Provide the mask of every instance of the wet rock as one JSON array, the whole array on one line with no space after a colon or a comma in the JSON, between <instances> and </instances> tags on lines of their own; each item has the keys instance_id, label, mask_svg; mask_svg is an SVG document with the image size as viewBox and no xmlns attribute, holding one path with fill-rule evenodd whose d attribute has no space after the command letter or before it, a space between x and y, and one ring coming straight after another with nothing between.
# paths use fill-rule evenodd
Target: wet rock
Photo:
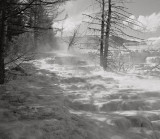
<instances>
[{"instance_id":1,"label":"wet rock","mask_svg":"<svg viewBox=\"0 0 160 139\"><path fill-rule=\"evenodd\" d=\"M153 128L156 130L160 130L160 120L156 121L152 121Z\"/></svg>"},{"instance_id":2,"label":"wet rock","mask_svg":"<svg viewBox=\"0 0 160 139\"><path fill-rule=\"evenodd\" d=\"M151 121L149 119L142 116L137 116L139 115L135 116L126 116L126 117L131 123L133 127L138 127L142 128L153 129L153 127Z\"/></svg>"},{"instance_id":3,"label":"wet rock","mask_svg":"<svg viewBox=\"0 0 160 139\"><path fill-rule=\"evenodd\" d=\"M117 93L118 94L109 94L107 98L111 100L115 99L119 99L121 94Z\"/></svg>"},{"instance_id":4,"label":"wet rock","mask_svg":"<svg viewBox=\"0 0 160 139\"><path fill-rule=\"evenodd\" d=\"M97 107L95 105L91 104L87 103L89 104L85 104L81 102L75 101L69 101L65 104L74 110L87 111L96 111L97 109Z\"/></svg>"},{"instance_id":5,"label":"wet rock","mask_svg":"<svg viewBox=\"0 0 160 139\"><path fill-rule=\"evenodd\" d=\"M107 111L105 112L110 111L116 111L121 109L121 106L122 100L112 100L104 104L103 105L100 109L102 111Z\"/></svg>"},{"instance_id":6,"label":"wet rock","mask_svg":"<svg viewBox=\"0 0 160 139\"><path fill-rule=\"evenodd\" d=\"M111 120L112 125L113 124L120 130L128 130L132 125L130 121L131 120L126 119L128 118L122 117L117 117Z\"/></svg>"},{"instance_id":7,"label":"wet rock","mask_svg":"<svg viewBox=\"0 0 160 139\"><path fill-rule=\"evenodd\" d=\"M85 83L87 81L85 79L77 77L73 77L71 78L67 78L60 81L63 83L68 83L66 84L75 83Z\"/></svg>"},{"instance_id":8,"label":"wet rock","mask_svg":"<svg viewBox=\"0 0 160 139\"><path fill-rule=\"evenodd\" d=\"M72 90L79 90L79 87L75 85L70 85L72 86L68 86L67 89Z\"/></svg>"},{"instance_id":9,"label":"wet rock","mask_svg":"<svg viewBox=\"0 0 160 139\"><path fill-rule=\"evenodd\" d=\"M104 85L99 84L95 84L90 87L90 88L94 90L103 91L104 90L105 92L106 88Z\"/></svg>"},{"instance_id":10,"label":"wet rock","mask_svg":"<svg viewBox=\"0 0 160 139\"><path fill-rule=\"evenodd\" d=\"M150 110L151 108L148 103L143 100L129 100L127 101L123 101L121 105L121 109L124 110Z\"/></svg>"}]
</instances>

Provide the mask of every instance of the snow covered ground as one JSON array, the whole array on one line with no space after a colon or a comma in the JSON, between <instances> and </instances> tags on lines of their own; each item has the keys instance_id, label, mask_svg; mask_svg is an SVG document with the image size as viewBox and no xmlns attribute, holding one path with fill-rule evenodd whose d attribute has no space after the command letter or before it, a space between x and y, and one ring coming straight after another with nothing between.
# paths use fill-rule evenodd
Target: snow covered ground
<instances>
[{"instance_id":1,"label":"snow covered ground","mask_svg":"<svg viewBox=\"0 0 160 139\"><path fill-rule=\"evenodd\" d=\"M28 77L23 80L13 81L6 85L1 87L0 89L3 90L0 106L0 115L3 122L1 120L0 131L0 139L49 139L160 139L160 79L150 76L143 76L131 73L129 74L104 72L97 64L95 64L93 59L86 58L85 55L61 53L51 53L53 52L44 54L44 56L31 62L36 68L31 71L35 73L30 77ZM3 109L2 106L6 106Z\"/></svg>"}]
</instances>

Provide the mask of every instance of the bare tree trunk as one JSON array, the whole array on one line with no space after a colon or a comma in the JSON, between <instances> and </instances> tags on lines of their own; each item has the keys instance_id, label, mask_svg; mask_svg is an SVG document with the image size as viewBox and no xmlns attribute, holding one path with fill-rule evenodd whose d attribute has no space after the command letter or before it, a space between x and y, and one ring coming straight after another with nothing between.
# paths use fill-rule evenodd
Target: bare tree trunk
<instances>
[{"instance_id":1,"label":"bare tree trunk","mask_svg":"<svg viewBox=\"0 0 160 139\"><path fill-rule=\"evenodd\" d=\"M6 16L6 10L5 12L6 8L5 10L6 3L5 0L4 0L0 3L2 4L1 7L2 7L1 14L2 18L1 19L1 23L0 32L1 30L0 35L0 84L4 84L5 80L5 71L4 56L4 51L6 40L6 18L5 20Z\"/></svg>"},{"instance_id":2,"label":"bare tree trunk","mask_svg":"<svg viewBox=\"0 0 160 139\"><path fill-rule=\"evenodd\" d=\"M73 36L72 35L69 41L68 50L69 52L71 48L73 45L74 45L76 37L77 37L76 34L77 36L77 31L75 29Z\"/></svg>"},{"instance_id":3,"label":"bare tree trunk","mask_svg":"<svg viewBox=\"0 0 160 139\"><path fill-rule=\"evenodd\" d=\"M104 14L105 8L105 0L102 0L102 17L101 30L101 37L100 50L100 66L103 66L103 57L104 43L104 31L105 21L104 23L105 17L104 16L105 12Z\"/></svg>"},{"instance_id":4,"label":"bare tree trunk","mask_svg":"<svg viewBox=\"0 0 160 139\"><path fill-rule=\"evenodd\" d=\"M34 9L35 7L34 16L34 50L37 50L38 46L38 31L37 26L38 22L37 24L37 20L38 16L37 18L38 14L37 16L38 12L38 8L37 10L38 6L38 4L37 6L38 2L39 1L35 0L35 4Z\"/></svg>"},{"instance_id":5,"label":"bare tree trunk","mask_svg":"<svg viewBox=\"0 0 160 139\"><path fill-rule=\"evenodd\" d=\"M69 38L69 41L68 44L69 42L68 47L68 51L77 43L78 39L77 40L78 36L78 32L80 28L80 24L79 26L76 26L78 27L74 29L73 35Z\"/></svg>"},{"instance_id":6,"label":"bare tree trunk","mask_svg":"<svg viewBox=\"0 0 160 139\"><path fill-rule=\"evenodd\" d=\"M105 41L104 56L103 61L104 59L103 68L106 70L108 66L108 58L109 44L109 39L111 24L111 15L112 11L111 8L112 4L111 6L111 0L108 0L108 13L107 24L105 35L106 34L105 38L106 36Z\"/></svg>"},{"instance_id":7,"label":"bare tree trunk","mask_svg":"<svg viewBox=\"0 0 160 139\"><path fill-rule=\"evenodd\" d=\"M38 36L37 29L34 29L34 50L37 50L38 46Z\"/></svg>"}]
</instances>

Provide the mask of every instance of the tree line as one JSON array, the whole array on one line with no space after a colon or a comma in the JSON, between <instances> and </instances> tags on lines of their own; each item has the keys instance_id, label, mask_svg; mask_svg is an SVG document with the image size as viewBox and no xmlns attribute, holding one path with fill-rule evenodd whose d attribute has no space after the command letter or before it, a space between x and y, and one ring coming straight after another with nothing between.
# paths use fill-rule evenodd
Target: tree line
<instances>
[{"instance_id":1,"label":"tree line","mask_svg":"<svg viewBox=\"0 0 160 139\"><path fill-rule=\"evenodd\" d=\"M0 84L4 84L5 80L5 71L6 65L10 62L6 61L6 57L10 56L11 55L16 55L15 60L19 57L20 57L18 52L24 53L30 51L34 51L39 48L38 47L40 43L51 42L51 41L58 30L59 29L54 29L54 33L52 27L53 21L58 15L61 11L58 10L60 5L64 3L64 2L68 0L0 0ZM23 39L25 39L23 43L22 44ZM14 59L11 60L14 61Z\"/></svg>"}]
</instances>

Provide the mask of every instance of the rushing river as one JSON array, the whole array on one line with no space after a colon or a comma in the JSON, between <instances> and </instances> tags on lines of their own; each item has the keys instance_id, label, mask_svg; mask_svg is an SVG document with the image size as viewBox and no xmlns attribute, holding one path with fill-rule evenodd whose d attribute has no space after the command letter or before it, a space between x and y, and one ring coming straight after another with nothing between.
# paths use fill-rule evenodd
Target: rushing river
<instances>
[{"instance_id":1,"label":"rushing river","mask_svg":"<svg viewBox=\"0 0 160 139\"><path fill-rule=\"evenodd\" d=\"M47 70L55 73L59 76L60 80L60 84L64 91L63 93L67 99L66 104L69 108L71 113L81 115L94 120L101 123L101 125L105 124L107 125L106 132L108 132L110 139L160 139L160 79L153 77L136 75L136 74L113 73L109 72L105 72L91 59L88 60L84 55L71 54L63 53L54 54L50 53L48 57L42 58L39 60L35 60L34 63L38 68Z\"/></svg>"}]
</instances>

